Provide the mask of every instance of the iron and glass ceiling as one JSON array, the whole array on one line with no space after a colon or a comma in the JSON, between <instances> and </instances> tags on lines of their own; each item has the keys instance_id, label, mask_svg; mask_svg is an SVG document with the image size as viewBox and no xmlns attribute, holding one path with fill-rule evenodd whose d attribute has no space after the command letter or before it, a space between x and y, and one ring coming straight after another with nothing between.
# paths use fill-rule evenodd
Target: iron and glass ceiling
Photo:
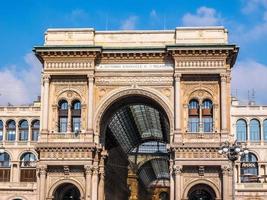
<instances>
[{"instance_id":1,"label":"iron and glass ceiling","mask_svg":"<svg viewBox=\"0 0 267 200\"><path fill-rule=\"evenodd\" d=\"M156 180L169 179L168 155L166 147L166 143L168 143L169 125L168 121L165 115L157 110L156 108L143 104L131 104L119 108L112 116L108 124L108 128L115 138L117 142L121 147L125 154L127 154L130 162L137 166L141 162L145 163L139 168L138 173L139 177L145 186L149 187L149 184ZM149 161L144 162L144 157Z\"/></svg>"}]
</instances>

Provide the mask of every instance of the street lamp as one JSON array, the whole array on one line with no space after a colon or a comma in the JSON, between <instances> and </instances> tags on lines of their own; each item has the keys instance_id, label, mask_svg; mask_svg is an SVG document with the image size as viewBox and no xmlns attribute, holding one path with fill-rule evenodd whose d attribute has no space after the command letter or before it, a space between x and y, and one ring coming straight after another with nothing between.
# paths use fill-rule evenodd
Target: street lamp
<instances>
[{"instance_id":1,"label":"street lamp","mask_svg":"<svg viewBox=\"0 0 267 200\"><path fill-rule=\"evenodd\" d=\"M238 160L239 156L241 156L249 153L248 149L235 141L233 144L231 144L227 141L225 141L220 147L218 151L218 153L222 155L226 155L229 161L230 160L232 164L232 172L233 176L232 181L232 199L235 200L235 176L234 171L235 161Z\"/></svg>"}]
</instances>

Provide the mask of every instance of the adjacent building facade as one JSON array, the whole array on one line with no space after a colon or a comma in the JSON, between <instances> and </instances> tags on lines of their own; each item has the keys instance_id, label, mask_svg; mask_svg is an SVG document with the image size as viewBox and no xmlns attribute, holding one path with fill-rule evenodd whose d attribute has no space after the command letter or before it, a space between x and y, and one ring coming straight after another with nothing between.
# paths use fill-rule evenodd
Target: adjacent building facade
<instances>
[{"instance_id":1,"label":"adjacent building facade","mask_svg":"<svg viewBox=\"0 0 267 200\"><path fill-rule=\"evenodd\" d=\"M0 194L3 199L12 200L29 200L33 199L48 200L78 199L85 200L121 200L125 199L138 200L189 200L198 198L219 200L232 198L232 179L234 173L236 185L235 198L262 199L267 198L267 189L265 183L266 170L264 157L267 108L260 106L241 106L234 101L231 107L230 82L231 70L234 65L238 52L238 47L228 43L228 33L224 27L210 27L208 28L179 28L168 31L96 31L92 29L47 29L44 45L35 47L34 52L43 65L40 102L27 107L0 107L0 137L2 141L0 156ZM229 160L217 152L223 141L234 142L236 138L251 150L251 154L237 162L233 172Z\"/></svg>"}]
</instances>

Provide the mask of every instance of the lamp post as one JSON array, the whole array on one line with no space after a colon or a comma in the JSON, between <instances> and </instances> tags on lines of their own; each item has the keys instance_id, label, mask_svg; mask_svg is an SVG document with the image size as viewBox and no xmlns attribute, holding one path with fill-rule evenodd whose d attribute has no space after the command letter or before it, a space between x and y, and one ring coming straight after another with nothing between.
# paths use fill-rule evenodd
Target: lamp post
<instances>
[{"instance_id":1,"label":"lamp post","mask_svg":"<svg viewBox=\"0 0 267 200\"><path fill-rule=\"evenodd\" d=\"M234 171L235 161L238 160L239 157L245 154L247 154L249 153L248 149L235 141L233 144L231 144L227 141L225 141L220 147L218 151L218 153L222 155L226 155L229 161L230 159L232 166L232 176L233 174L232 183L232 199L235 200L235 176Z\"/></svg>"}]
</instances>

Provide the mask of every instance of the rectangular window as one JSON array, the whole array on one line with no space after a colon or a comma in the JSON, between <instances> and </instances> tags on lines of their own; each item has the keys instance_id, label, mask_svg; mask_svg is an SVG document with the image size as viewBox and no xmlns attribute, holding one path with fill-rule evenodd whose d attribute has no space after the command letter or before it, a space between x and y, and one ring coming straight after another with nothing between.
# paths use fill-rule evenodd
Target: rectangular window
<instances>
[{"instance_id":1,"label":"rectangular window","mask_svg":"<svg viewBox=\"0 0 267 200\"><path fill-rule=\"evenodd\" d=\"M23 141L27 141L28 139L28 131L26 130L21 130L20 133L20 140Z\"/></svg>"},{"instance_id":2,"label":"rectangular window","mask_svg":"<svg viewBox=\"0 0 267 200\"><path fill-rule=\"evenodd\" d=\"M80 131L80 125L81 121L80 117L73 117L72 120L72 130L73 132Z\"/></svg>"},{"instance_id":3,"label":"rectangular window","mask_svg":"<svg viewBox=\"0 0 267 200\"><path fill-rule=\"evenodd\" d=\"M59 122L59 132L63 132L61 133L67 132L67 117L60 117Z\"/></svg>"},{"instance_id":4,"label":"rectangular window","mask_svg":"<svg viewBox=\"0 0 267 200\"><path fill-rule=\"evenodd\" d=\"M189 132L199 132L199 118L195 117L189 117Z\"/></svg>"},{"instance_id":5,"label":"rectangular window","mask_svg":"<svg viewBox=\"0 0 267 200\"><path fill-rule=\"evenodd\" d=\"M36 170L34 169L21 169L21 173L20 180L22 182L36 182Z\"/></svg>"},{"instance_id":6,"label":"rectangular window","mask_svg":"<svg viewBox=\"0 0 267 200\"><path fill-rule=\"evenodd\" d=\"M9 182L10 180L10 169L0 169L0 182Z\"/></svg>"},{"instance_id":7,"label":"rectangular window","mask_svg":"<svg viewBox=\"0 0 267 200\"><path fill-rule=\"evenodd\" d=\"M204 116L203 121L204 132L212 132L213 130L213 121L211 117L205 117Z\"/></svg>"},{"instance_id":8,"label":"rectangular window","mask_svg":"<svg viewBox=\"0 0 267 200\"><path fill-rule=\"evenodd\" d=\"M14 130L9 130L7 134L8 137L7 138L8 141L15 141L15 139L16 131Z\"/></svg>"},{"instance_id":9,"label":"rectangular window","mask_svg":"<svg viewBox=\"0 0 267 200\"><path fill-rule=\"evenodd\" d=\"M39 134L39 130L33 130L32 133L32 141L37 141L38 139Z\"/></svg>"},{"instance_id":10,"label":"rectangular window","mask_svg":"<svg viewBox=\"0 0 267 200\"><path fill-rule=\"evenodd\" d=\"M4 140L3 139L3 132L4 131L0 130L0 141Z\"/></svg>"}]
</instances>

